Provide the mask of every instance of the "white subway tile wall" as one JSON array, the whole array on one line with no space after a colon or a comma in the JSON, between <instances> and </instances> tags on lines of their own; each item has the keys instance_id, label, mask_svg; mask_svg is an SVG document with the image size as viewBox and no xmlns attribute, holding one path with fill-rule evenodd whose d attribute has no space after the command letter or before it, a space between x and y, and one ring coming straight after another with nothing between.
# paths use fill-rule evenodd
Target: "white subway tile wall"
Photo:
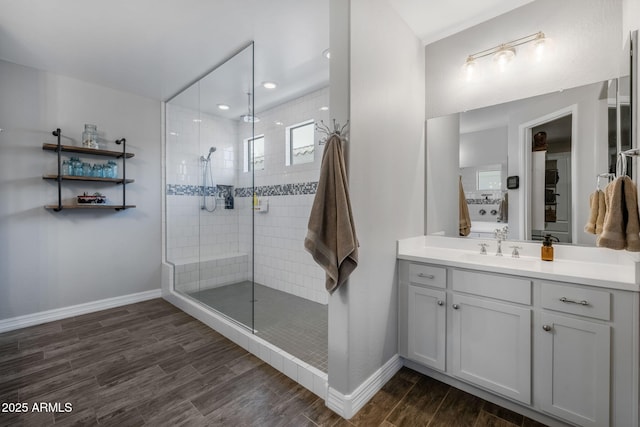
<instances>
[{"instance_id":1,"label":"white subway tile wall","mask_svg":"<svg viewBox=\"0 0 640 427\"><path fill-rule=\"evenodd\" d=\"M314 194L304 194L311 185L291 187L285 184L315 183L318 179L323 147L317 143L324 136L317 133L314 162L285 166L285 127L311 119L329 123L329 113L319 109L329 103L328 89L324 88L268 110L255 113L261 120L254 124L254 134L265 134L265 168L248 174L242 171L242 152L243 140L250 136L250 126L242 122L223 119L167 104L166 197L167 221L167 261L182 265L189 265L195 260L213 260L220 266L181 271L184 276L175 280L185 289L193 286L191 278L199 275L200 289L222 285L251 278L251 267L255 259L254 279L258 283L326 305L328 298L324 286L324 272L304 249L303 244ZM224 200L219 199L217 209L211 213L200 209L202 187L202 166L199 156L208 154L210 146L216 147L216 152L211 155L214 185L231 185L234 189L234 209L224 209ZM271 195L259 196L264 200L268 199L269 209L264 213L254 213L251 189L254 185L253 174L255 174L255 186L264 189L264 194L273 194L271 186L285 186L285 195ZM230 260L221 261L224 254L231 254ZM245 264L246 272L239 271Z\"/></svg>"}]
</instances>

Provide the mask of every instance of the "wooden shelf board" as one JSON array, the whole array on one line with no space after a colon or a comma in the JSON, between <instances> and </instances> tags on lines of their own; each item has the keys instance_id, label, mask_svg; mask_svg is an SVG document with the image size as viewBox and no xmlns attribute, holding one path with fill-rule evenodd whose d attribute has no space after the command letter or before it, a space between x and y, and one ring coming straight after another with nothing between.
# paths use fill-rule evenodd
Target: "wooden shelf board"
<instances>
[{"instance_id":1,"label":"wooden shelf board","mask_svg":"<svg viewBox=\"0 0 640 427\"><path fill-rule=\"evenodd\" d=\"M73 176L63 175L62 178L64 180L73 181L96 182L102 182L120 184L124 181L120 178L101 178L95 177ZM50 174L48 175L44 175L42 179L53 180L57 180L58 176L56 175ZM125 183L132 183L135 181L132 179L127 179Z\"/></svg>"},{"instance_id":2,"label":"wooden shelf board","mask_svg":"<svg viewBox=\"0 0 640 427\"><path fill-rule=\"evenodd\" d=\"M94 149L83 147L65 145L61 145L61 151L75 153L93 155L110 157L119 158L123 157L122 151L115 151L98 149ZM43 150L52 151L58 151L58 144L43 143ZM128 158L134 157L134 153L129 153L125 153L125 157Z\"/></svg>"},{"instance_id":3,"label":"wooden shelf board","mask_svg":"<svg viewBox=\"0 0 640 427\"><path fill-rule=\"evenodd\" d=\"M67 205L63 204L62 206L63 210L72 209L117 209L115 210L123 209L123 205L101 204L87 204ZM58 204L54 205L46 205L44 209L58 209ZM135 205L125 205L124 208L126 209L135 208Z\"/></svg>"}]
</instances>

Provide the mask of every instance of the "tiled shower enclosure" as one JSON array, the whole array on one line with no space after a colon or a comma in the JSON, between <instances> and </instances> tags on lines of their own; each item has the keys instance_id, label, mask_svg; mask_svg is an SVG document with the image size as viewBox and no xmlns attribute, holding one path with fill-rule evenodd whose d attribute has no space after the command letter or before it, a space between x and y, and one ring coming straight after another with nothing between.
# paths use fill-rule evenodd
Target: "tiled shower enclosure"
<instances>
[{"instance_id":1,"label":"tiled shower enclosure","mask_svg":"<svg viewBox=\"0 0 640 427\"><path fill-rule=\"evenodd\" d=\"M166 260L174 266L174 290L239 324L289 353L326 372L327 296L324 286L324 274L303 247L311 205L316 191L323 146L320 142L321 135L313 134L313 143L301 148L293 147L287 136L298 125L328 120L328 88L315 89L274 104L254 99L253 73L238 70L251 70L250 56L243 52L166 103ZM247 93L226 94L228 87L245 87ZM263 138L264 148L250 146L254 138ZM238 103L223 111L217 106L234 100ZM245 81L228 82L245 77Z\"/></svg>"}]
</instances>

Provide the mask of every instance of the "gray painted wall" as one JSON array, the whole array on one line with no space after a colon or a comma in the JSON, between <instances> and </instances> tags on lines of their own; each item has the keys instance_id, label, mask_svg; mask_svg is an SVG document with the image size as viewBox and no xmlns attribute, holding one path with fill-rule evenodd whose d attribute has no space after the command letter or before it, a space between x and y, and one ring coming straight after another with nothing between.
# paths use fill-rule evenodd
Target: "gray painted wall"
<instances>
[{"instance_id":1,"label":"gray painted wall","mask_svg":"<svg viewBox=\"0 0 640 427\"><path fill-rule=\"evenodd\" d=\"M348 395L397 353L397 316L396 239L423 234L424 201L424 50L421 43L385 0L350 0L350 11L342 14L351 18L342 27L349 26L349 58L339 57L349 61L350 130L348 175L353 212L360 245L359 264L346 285L332 295L329 302L329 386ZM332 67L331 84L333 92L334 79L345 79L344 75L334 75L334 42L332 38Z\"/></svg>"},{"instance_id":2,"label":"gray painted wall","mask_svg":"<svg viewBox=\"0 0 640 427\"><path fill-rule=\"evenodd\" d=\"M160 138L160 102L42 71L0 61L0 128L5 129L0 134L0 178L2 199L0 209L0 320L78 304L160 288L161 235ZM57 201L56 182L43 180L41 175L57 173L56 153L42 151L42 142L56 143L51 131L60 126L64 136L75 140L63 139L63 144L72 145L79 143L85 123L95 123L101 136L110 140L127 137L127 150L136 154L127 164L127 176L135 179L135 183L128 185L127 201L138 208L121 212L65 211L58 213L46 210L43 206ZM64 185L63 198L72 199L83 192L100 191L117 201L121 199L121 186L76 184ZM92 163L106 162L108 158L80 156ZM112 142L105 148L115 150L119 147Z\"/></svg>"}]
</instances>

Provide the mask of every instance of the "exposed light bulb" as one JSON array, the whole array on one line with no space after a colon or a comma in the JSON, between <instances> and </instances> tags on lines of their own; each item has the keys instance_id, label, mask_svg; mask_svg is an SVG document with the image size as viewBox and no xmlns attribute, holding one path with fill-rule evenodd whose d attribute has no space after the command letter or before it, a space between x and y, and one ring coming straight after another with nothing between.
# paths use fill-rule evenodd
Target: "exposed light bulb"
<instances>
[{"instance_id":1,"label":"exposed light bulb","mask_svg":"<svg viewBox=\"0 0 640 427\"><path fill-rule=\"evenodd\" d=\"M465 75L466 81L469 82L473 80L475 75L477 74L477 69L478 65L476 61L473 57L469 56L463 66L463 71Z\"/></svg>"},{"instance_id":2,"label":"exposed light bulb","mask_svg":"<svg viewBox=\"0 0 640 427\"><path fill-rule=\"evenodd\" d=\"M554 44L552 39L546 37L544 33L540 32L532 43L530 50L530 61L536 63L540 63L545 60L551 55L553 55L554 49Z\"/></svg>"},{"instance_id":3,"label":"exposed light bulb","mask_svg":"<svg viewBox=\"0 0 640 427\"><path fill-rule=\"evenodd\" d=\"M494 60L496 63L500 72L505 72L509 63L515 55L515 49L510 47L503 47L494 55Z\"/></svg>"}]
</instances>

